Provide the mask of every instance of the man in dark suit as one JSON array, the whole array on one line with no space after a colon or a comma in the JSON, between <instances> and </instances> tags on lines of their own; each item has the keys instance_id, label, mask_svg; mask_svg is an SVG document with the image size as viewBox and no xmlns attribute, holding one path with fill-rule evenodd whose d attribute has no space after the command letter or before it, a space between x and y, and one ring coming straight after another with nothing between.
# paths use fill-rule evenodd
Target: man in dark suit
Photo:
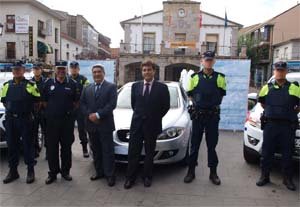
<instances>
[{"instance_id":1,"label":"man in dark suit","mask_svg":"<svg viewBox=\"0 0 300 207\"><path fill-rule=\"evenodd\" d=\"M115 184L114 168L115 162L114 156L113 133L115 129L113 114L113 110L115 109L117 100L117 88L115 84L108 82L104 79L105 75L105 71L103 65L93 65L92 71L94 82L88 86L83 89L80 102L82 111L86 120L86 129L89 135L91 147L93 153L93 157L96 173L89 179L93 180L97 180L105 176L107 180L109 186L114 186Z\"/></svg>"},{"instance_id":2,"label":"man in dark suit","mask_svg":"<svg viewBox=\"0 0 300 207\"><path fill-rule=\"evenodd\" d=\"M158 135L162 132L162 119L168 111L170 107L170 98L169 91L166 85L155 80L154 81L155 69L155 64L151 61L147 61L141 64L143 79L145 80L134 83L131 90L131 103L133 111L134 111L131 123L128 156L128 165L126 179L124 186L125 190L132 187L135 181L141 153L143 146L143 141L144 143L145 153L143 178L145 187L150 187L152 182L153 160Z\"/></svg>"}]
</instances>

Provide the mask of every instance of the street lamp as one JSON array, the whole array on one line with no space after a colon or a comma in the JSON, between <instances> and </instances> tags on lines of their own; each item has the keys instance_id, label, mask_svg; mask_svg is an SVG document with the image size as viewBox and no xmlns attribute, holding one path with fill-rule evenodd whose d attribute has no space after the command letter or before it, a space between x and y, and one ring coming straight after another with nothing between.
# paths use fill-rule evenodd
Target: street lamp
<instances>
[{"instance_id":1,"label":"street lamp","mask_svg":"<svg viewBox=\"0 0 300 207\"><path fill-rule=\"evenodd\" d=\"M3 32L3 24L0 23L0 36L2 36Z\"/></svg>"}]
</instances>

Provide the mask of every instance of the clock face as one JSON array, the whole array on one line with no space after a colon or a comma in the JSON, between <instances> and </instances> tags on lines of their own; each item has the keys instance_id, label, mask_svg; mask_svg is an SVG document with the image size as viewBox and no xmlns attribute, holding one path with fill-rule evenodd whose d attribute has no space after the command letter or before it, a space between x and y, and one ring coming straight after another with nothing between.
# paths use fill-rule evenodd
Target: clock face
<instances>
[{"instance_id":1,"label":"clock face","mask_svg":"<svg viewBox=\"0 0 300 207\"><path fill-rule=\"evenodd\" d=\"M179 17L185 17L185 10L182 8L178 10L178 13Z\"/></svg>"}]
</instances>

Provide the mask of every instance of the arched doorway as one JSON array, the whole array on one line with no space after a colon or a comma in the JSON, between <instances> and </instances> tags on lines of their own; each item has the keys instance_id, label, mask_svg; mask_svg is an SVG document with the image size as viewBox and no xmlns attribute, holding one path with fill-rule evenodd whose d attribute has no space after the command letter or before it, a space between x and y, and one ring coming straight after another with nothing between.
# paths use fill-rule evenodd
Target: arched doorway
<instances>
[{"instance_id":1,"label":"arched doorway","mask_svg":"<svg viewBox=\"0 0 300 207\"><path fill-rule=\"evenodd\" d=\"M165 80L168 81L179 81L181 73L181 72L183 69L190 70L194 70L195 72L199 71L199 66L193 65L194 64L182 63L178 63L176 64L172 64L165 67Z\"/></svg>"},{"instance_id":2,"label":"arched doorway","mask_svg":"<svg viewBox=\"0 0 300 207\"><path fill-rule=\"evenodd\" d=\"M141 80L143 79L141 69L141 62L134 62L136 63L131 63L125 66L125 83L135 81ZM157 65L155 65L156 72L155 73L155 79L158 80L159 80L159 66Z\"/></svg>"}]
</instances>

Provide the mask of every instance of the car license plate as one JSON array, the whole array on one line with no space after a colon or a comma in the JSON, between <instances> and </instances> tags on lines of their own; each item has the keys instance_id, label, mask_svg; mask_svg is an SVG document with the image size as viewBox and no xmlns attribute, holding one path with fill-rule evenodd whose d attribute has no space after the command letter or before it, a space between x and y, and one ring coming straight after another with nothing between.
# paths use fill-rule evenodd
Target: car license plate
<instances>
[{"instance_id":1,"label":"car license plate","mask_svg":"<svg viewBox=\"0 0 300 207\"><path fill-rule=\"evenodd\" d=\"M295 139L295 148L300 149L300 139L296 138L298 139Z\"/></svg>"}]
</instances>

